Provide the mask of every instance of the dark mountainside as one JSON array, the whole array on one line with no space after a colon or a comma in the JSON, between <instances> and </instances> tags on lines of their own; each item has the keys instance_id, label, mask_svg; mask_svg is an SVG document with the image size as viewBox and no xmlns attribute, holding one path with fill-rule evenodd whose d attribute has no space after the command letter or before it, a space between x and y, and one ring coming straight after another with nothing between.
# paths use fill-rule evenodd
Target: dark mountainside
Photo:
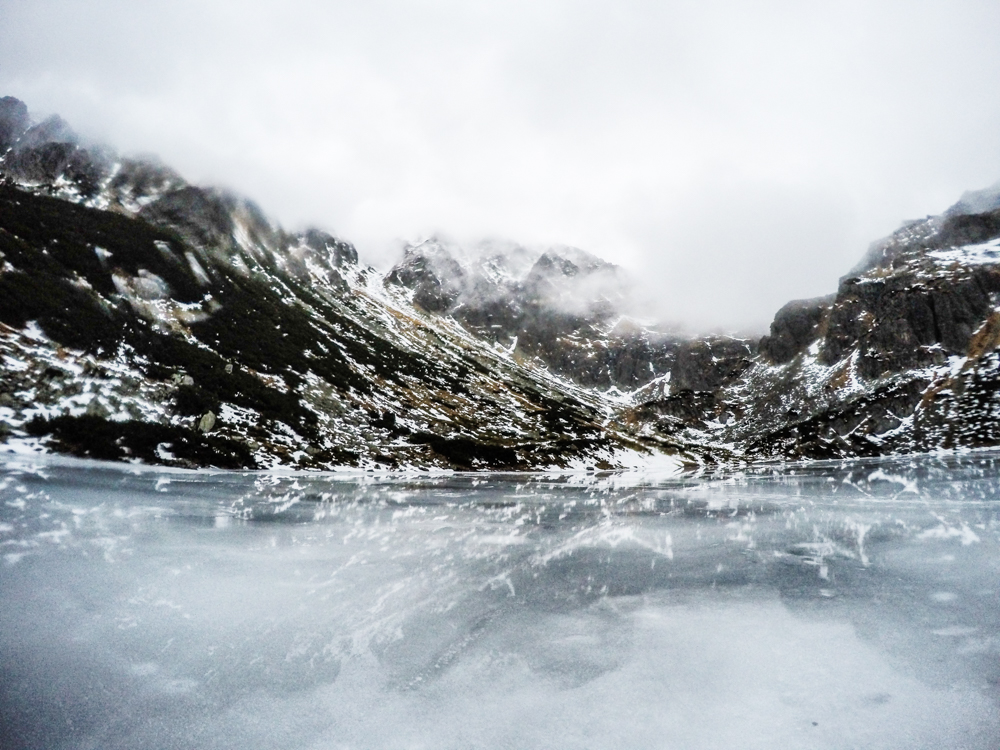
<instances>
[{"instance_id":1,"label":"dark mountainside","mask_svg":"<svg viewBox=\"0 0 1000 750\"><path fill-rule=\"evenodd\" d=\"M318 229L292 234L273 224L254 204L228 192L191 186L166 166L87 145L58 116L33 125L24 104L8 96L0 100L0 437L9 450L49 450L99 458L230 468L434 467L467 469L610 468L664 462L674 466L752 460L844 457L995 445L1000 441L1000 311L1000 190L969 193L944 215L909 224L874 247L829 298L788 303L759 342L720 336L686 339L645 327L620 312L628 288L617 267L573 248L556 247L538 255L516 245L486 244L468 251L435 238L407 248L401 261L386 275L360 265L353 246Z\"/></svg>"}]
</instances>

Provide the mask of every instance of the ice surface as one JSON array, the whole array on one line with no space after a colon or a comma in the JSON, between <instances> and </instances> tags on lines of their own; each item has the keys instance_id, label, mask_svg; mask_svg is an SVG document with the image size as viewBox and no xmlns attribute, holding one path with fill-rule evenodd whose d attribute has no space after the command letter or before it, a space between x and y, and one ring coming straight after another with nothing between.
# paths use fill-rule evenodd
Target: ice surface
<instances>
[{"instance_id":1,"label":"ice surface","mask_svg":"<svg viewBox=\"0 0 1000 750\"><path fill-rule=\"evenodd\" d=\"M5 747L86 748L993 748L1000 726L1000 455L985 453L864 463L763 468L735 475L659 478L638 474L374 476L234 474L112 466L50 458L9 457L0 469L0 712Z\"/></svg>"}]
</instances>

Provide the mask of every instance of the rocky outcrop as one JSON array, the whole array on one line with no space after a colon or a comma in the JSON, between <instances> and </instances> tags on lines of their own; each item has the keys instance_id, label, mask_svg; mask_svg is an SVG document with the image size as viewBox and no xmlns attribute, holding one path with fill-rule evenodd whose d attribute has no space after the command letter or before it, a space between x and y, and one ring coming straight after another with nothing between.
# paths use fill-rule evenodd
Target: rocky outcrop
<instances>
[{"instance_id":1,"label":"rocky outcrop","mask_svg":"<svg viewBox=\"0 0 1000 750\"><path fill-rule=\"evenodd\" d=\"M386 278L386 283L402 286L413 292L412 301L424 310L431 312L446 312L454 305L463 292L467 282L465 270L444 246L435 240L406 247L403 260L390 271Z\"/></svg>"},{"instance_id":2,"label":"rocky outcrop","mask_svg":"<svg viewBox=\"0 0 1000 750\"><path fill-rule=\"evenodd\" d=\"M793 303L778 312L770 334L760 344L765 360L748 371L746 381L722 397L744 408L744 418L726 432L728 439L744 442L748 456L828 458L994 445L999 413L994 402L997 385L997 346L1000 342L1000 253L997 211L968 215L963 208L905 226L891 237L875 245L861 265L841 281L835 297L812 304Z\"/></svg>"},{"instance_id":3,"label":"rocky outcrop","mask_svg":"<svg viewBox=\"0 0 1000 750\"><path fill-rule=\"evenodd\" d=\"M670 381L672 393L686 390L697 391L715 391L734 383L751 364L755 353L753 343L742 339L726 337L707 337L701 340L685 341L677 347L674 362L670 369L671 377Z\"/></svg>"},{"instance_id":4,"label":"rocky outcrop","mask_svg":"<svg viewBox=\"0 0 1000 750\"><path fill-rule=\"evenodd\" d=\"M769 361L776 364L787 363L797 355L803 353L810 344L817 339L819 324L828 316L835 297L832 296L806 300L797 300L789 302L778 311L770 327L770 334L759 341L759 351Z\"/></svg>"},{"instance_id":5,"label":"rocky outcrop","mask_svg":"<svg viewBox=\"0 0 1000 750\"><path fill-rule=\"evenodd\" d=\"M4 155L30 126L30 120L27 106L18 99L9 96L0 98L0 156Z\"/></svg>"},{"instance_id":6,"label":"rocky outcrop","mask_svg":"<svg viewBox=\"0 0 1000 750\"><path fill-rule=\"evenodd\" d=\"M95 148L87 149L80 146L77 136L61 118L55 116L33 126L18 136L3 158L3 169L5 174L22 184L45 186L73 193L84 198L91 198L97 195L104 180L110 172L111 164L105 153Z\"/></svg>"},{"instance_id":7,"label":"rocky outcrop","mask_svg":"<svg viewBox=\"0 0 1000 750\"><path fill-rule=\"evenodd\" d=\"M821 361L831 364L843 358L846 352L856 350L860 352L859 371L864 377L873 378L931 364L944 356L965 354L975 330L981 325L993 308L992 297L1000 291L1000 273L995 269L981 266L938 274L922 274L919 269L907 269L883 278L851 278L843 282L829 314L826 333L822 340Z\"/></svg>"}]
</instances>

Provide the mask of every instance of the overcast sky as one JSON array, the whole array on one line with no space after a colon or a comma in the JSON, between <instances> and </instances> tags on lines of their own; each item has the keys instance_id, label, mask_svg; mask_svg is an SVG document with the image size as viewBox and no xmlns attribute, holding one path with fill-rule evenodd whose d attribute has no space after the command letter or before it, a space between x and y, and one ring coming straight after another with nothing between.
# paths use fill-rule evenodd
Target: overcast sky
<instances>
[{"instance_id":1,"label":"overcast sky","mask_svg":"<svg viewBox=\"0 0 1000 750\"><path fill-rule=\"evenodd\" d=\"M872 240L893 231L900 221L942 211L964 191L1000 180L1000 1L942 0L640 2L357 0L174 0L170 3L109 0L0 0L0 93L23 98L36 116L59 112L81 133L129 153L155 153L193 182L226 185L248 195L289 229L318 224L355 243L365 260L387 268L399 254L399 242L442 232L463 243L494 236L533 245L569 243L625 266L638 278L652 318L684 323L691 329L763 329L784 301L830 293Z\"/></svg>"}]
</instances>

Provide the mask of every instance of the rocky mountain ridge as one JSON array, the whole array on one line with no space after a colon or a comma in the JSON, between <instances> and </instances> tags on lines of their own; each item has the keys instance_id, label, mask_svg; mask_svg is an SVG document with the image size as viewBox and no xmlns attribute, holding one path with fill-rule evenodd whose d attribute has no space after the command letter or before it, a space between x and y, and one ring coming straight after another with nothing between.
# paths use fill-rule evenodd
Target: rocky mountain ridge
<instances>
[{"instance_id":1,"label":"rocky mountain ridge","mask_svg":"<svg viewBox=\"0 0 1000 750\"><path fill-rule=\"evenodd\" d=\"M700 390L718 387L730 372L738 371L753 357L755 342L726 336L690 338L645 325L621 311L630 286L621 269L574 247L553 247L536 253L518 245L490 243L468 252L436 237L405 247L403 259L387 273L386 284L407 289L413 304L430 313L455 319L478 338L500 345L521 361L530 360L581 385L602 390L632 391L668 373L683 388Z\"/></svg>"},{"instance_id":2,"label":"rocky mountain ridge","mask_svg":"<svg viewBox=\"0 0 1000 750\"><path fill-rule=\"evenodd\" d=\"M411 304L405 291L384 281L375 269L360 266L352 245L316 229L292 234L271 223L254 204L227 192L191 186L165 168L139 160L118 159L110 150L87 148L57 119L30 126L23 103L0 99L5 150L0 161L0 347L0 419L9 445L24 443L94 457L230 467L332 468L337 466L524 469L552 466L615 466L666 451L696 460L678 441L635 437L613 425L611 401L544 370L519 363L505 350L475 337L452 319L432 316Z\"/></svg>"},{"instance_id":3,"label":"rocky mountain ridge","mask_svg":"<svg viewBox=\"0 0 1000 750\"><path fill-rule=\"evenodd\" d=\"M84 144L59 117L32 124L25 104L7 96L0 101L0 434L10 449L45 449L98 457L193 466L330 468L340 466L486 469L613 468L662 460L673 466L754 460L845 457L997 445L1000 420L1000 189L969 193L943 215L908 224L872 248L829 297L789 303L778 312L768 335L758 342L722 336L685 338L643 325L621 312L628 285L618 268L575 248L558 247L535 253L514 244L493 243L466 251L436 237L410 246L387 275L361 265L352 245L323 231L286 232L249 201L229 192L192 186L164 165Z\"/></svg>"},{"instance_id":4,"label":"rocky mountain ridge","mask_svg":"<svg viewBox=\"0 0 1000 750\"><path fill-rule=\"evenodd\" d=\"M1000 404L997 346L1000 342L1000 210L966 214L961 202L943 215L907 224L884 241L874 244L860 264L840 281L837 293L821 299L791 302L777 313L769 334L758 343L759 354L738 380L710 393L687 394L685 417L659 433L706 438L706 426L716 415L732 417L711 431L715 440L736 445L746 458L837 458L997 445ZM643 414L677 408L669 399L653 394L635 407Z\"/></svg>"}]
</instances>

